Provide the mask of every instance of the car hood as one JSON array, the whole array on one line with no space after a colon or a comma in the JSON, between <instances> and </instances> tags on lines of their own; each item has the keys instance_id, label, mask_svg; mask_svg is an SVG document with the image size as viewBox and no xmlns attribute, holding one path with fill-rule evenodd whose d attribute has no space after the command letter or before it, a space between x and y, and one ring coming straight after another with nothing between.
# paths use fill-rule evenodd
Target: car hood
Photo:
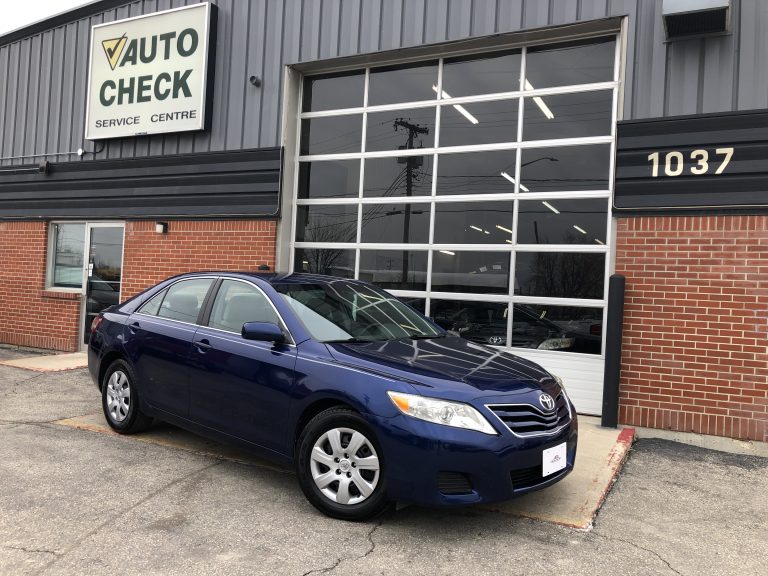
<instances>
[{"instance_id":1,"label":"car hood","mask_svg":"<svg viewBox=\"0 0 768 576\"><path fill-rule=\"evenodd\" d=\"M550 374L537 364L509 353L452 336L433 339L415 340L406 339L380 342L345 344L328 344L329 351L336 361L408 381L416 386L430 387L439 390L447 398L463 399L514 393L526 393L543 390L556 393L559 387Z\"/></svg>"}]
</instances>

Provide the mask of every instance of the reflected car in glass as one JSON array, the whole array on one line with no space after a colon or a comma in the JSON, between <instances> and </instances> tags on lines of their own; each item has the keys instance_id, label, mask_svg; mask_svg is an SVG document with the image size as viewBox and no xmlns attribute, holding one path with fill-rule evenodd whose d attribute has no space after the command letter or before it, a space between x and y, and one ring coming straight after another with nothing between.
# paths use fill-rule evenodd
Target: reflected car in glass
<instances>
[{"instance_id":1,"label":"reflected car in glass","mask_svg":"<svg viewBox=\"0 0 768 576\"><path fill-rule=\"evenodd\" d=\"M184 274L164 281L120 305L109 308L93 321L88 356L90 373L100 389L106 420L115 431L126 434L142 431L156 418L215 439L230 442L295 468L302 491L316 508L338 519L361 520L375 516L396 501L427 505L460 505L504 500L552 485L566 476L574 467L577 439L577 417L560 379L534 363L505 352L451 335L404 303L369 283L341 278L301 274L207 273Z\"/></svg>"}]
</instances>

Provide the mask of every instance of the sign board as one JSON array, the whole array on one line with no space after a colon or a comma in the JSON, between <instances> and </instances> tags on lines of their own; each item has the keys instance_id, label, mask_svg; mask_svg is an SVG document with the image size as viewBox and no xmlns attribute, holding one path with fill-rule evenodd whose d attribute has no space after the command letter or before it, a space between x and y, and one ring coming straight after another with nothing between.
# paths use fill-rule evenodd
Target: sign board
<instances>
[{"instance_id":1,"label":"sign board","mask_svg":"<svg viewBox=\"0 0 768 576\"><path fill-rule=\"evenodd\" d=\"M671 117L660 119L622 122L618 123L614 200L614 210L617 214L632 212L675 212L708 209L731 209L748 210L768 207L768 111Z\"/></svg>"},{"instance_id":2,"label":"sign board","mask_svg":"<svg viewBox=\"0 0 768 576\"><path fill-rule=\"evenodd\" d=\"M212 50L215 43L215 7L207 2L185 7L93 26L91 35L88 97L86 119L86 139L93 140L162 133L203 130L208 116L206 108L213 63Z\"/></svg>"}]
</instances>

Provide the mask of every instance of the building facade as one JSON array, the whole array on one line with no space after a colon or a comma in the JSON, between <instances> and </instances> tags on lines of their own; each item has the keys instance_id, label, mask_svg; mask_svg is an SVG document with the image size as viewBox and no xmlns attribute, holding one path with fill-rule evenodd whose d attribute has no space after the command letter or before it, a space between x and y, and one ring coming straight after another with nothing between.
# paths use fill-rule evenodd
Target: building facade
<instances>
[{"instance_id":1,"label":"building facade","mask_svg":"<svg viewBox=\"0 0 768 576\"><path fill-rule=\"evenodd\" d=\"M580 413L602 413L609 276L626 276L619 416L623 423L768 441L768 195L761 168L768 80L761 56L768 47L768 6L757 0L732 0L705 14L661 0L222 0L201 6L196 2L103 0L0 37L0 343L75 351L87 342L89 321L103 307L125 299L171 274L200 269L294 270L359 278L377 283L463 337L507 349L560 374ZM209 12L204 32L182 22L196 10Z\"/></svg>"}]
</instances>

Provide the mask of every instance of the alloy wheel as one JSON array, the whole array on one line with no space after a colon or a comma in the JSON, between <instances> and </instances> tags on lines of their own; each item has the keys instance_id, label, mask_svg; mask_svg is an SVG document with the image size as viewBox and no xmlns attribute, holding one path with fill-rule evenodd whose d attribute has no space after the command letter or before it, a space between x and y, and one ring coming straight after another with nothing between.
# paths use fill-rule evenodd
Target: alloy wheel
<instances>
[{"instance_id":1,"label":"alloy wheel","mask_svg":"<svg viewBox=\"0 0 768 576\"><path fill-rule=\"evenodd\" d=\"M124 421L127 417L129 412L131 391L129 379L125 373L120 370L116 370L108 380L106 393L107 399L107 408L110 418L115 422L119 423Z\"/></svg>"}]
</instances>

